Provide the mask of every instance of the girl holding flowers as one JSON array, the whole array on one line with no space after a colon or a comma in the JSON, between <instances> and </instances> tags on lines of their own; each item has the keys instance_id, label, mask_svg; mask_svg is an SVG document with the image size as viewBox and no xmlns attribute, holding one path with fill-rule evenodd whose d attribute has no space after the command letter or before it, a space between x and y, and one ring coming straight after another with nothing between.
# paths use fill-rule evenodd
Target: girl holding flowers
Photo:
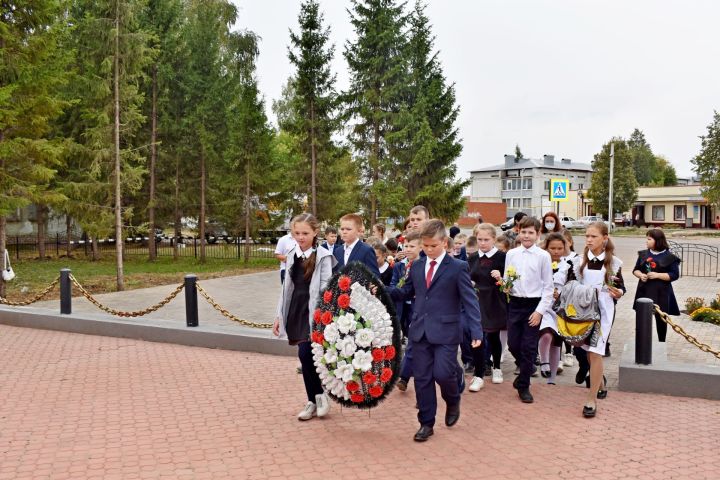
<instances>
[{"instance_id":1,"label":"girl holding flowers","mask_svg":"<svg viewBox=\"0 0 720 480\"><path fill-rule=\"evenodd\" d=\"M643 297L652 299L660 308L664 312L670 315L679 315L680 311L672 287L671 283L679 278L679 269L680 259L670 252L664 232L660 229L651 229L647 231L646 241L647 249L638 252L638 259L633 270L633 275L639 279L635 300ZM659 316L655 315L658 338L659 342L665 342L667 329L667 325Z\"/></svg>"},{"instance_id":2,"label":"girl holding flowers","mask_svg":"<svg viewBox=\"0 0 720 480\"><path fill-rule=\"evenodd\" d=\"M317 236L319 232L318 221L312 214L304 213L293 218L291 222L291 233L297 245L287 254L287 274L278 303L277 316L273 326L273 334L281 338L287 337L290 345L298 345L298 355L302 368L302 374L308 401L304 408L297 416L300 421L310 420L315 416L321 417L327 415L330 407L329 400L323 389L321 381L314 365L310 337L314 320L313 316L320 294L332 275L332 269L336 261L332 254L325 248L316 249Z\"/></svg>"}]
</instances>

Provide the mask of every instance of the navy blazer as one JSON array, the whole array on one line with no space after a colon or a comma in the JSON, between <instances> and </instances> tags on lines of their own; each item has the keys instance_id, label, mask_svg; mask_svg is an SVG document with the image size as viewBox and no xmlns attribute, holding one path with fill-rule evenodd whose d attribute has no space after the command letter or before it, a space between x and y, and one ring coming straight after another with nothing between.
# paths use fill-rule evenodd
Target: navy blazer
<instances>
[{"instance_id":1,"label":"navy blazer","mask_svg":"<svg viewBox=\"0 0 720 480\"><path fill-rule=\"evenodd\" d=\"M396 262L393 268L393 275L391 280L390 287L396 287L399 281L403 278L405 271L406 264L403 262ZM405 301L395 301L396 311L396 315L399 320L402 319L405 306L412 308L411 305L406 304Z\"/></svg>"},{"instance_id":2,"label":"navy blazer","mask_svg":"<svg viewBox=\"0 0 720 480\"><path fill-rule=\"evenodd\" d=\"M429 288L427 288L425 278L425 266L428 258L420 258L413 263L406 283L400 288L395 287L387 289L394 300L410 300L414 298L413 312L408 336L413 341L418 342L425 336L430 344L460 344L463 338L463 323L467 322L472 340L482 340L481 314L477 297L471 283L468 264L446 254L436 272Z\"/></svg>"},{"instance_id":3,"label":"navy blazer","mask_svg":"<svg viewBox=\"0 0 720 480\"><path fill-rule=\"evenodd\" d=\"M360 240L359 240L351 252L347 263L355 262L359 262L363 264L379 279L380 275L377 259L374 249L369 245ZM333 270L333 274L345 265L344 259L345 249L345 245L340 246L336 245L333 250L333 254L337 260L337 265Z\"/></svg>"}]
</instances>

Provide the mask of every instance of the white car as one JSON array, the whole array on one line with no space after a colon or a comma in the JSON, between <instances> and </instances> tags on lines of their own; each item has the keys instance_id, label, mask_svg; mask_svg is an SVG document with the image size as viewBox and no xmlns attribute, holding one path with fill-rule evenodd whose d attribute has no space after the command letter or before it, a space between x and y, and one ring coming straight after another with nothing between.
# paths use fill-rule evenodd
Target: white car
<instances>
[{"instance_id":1,"label":"white car","mask_svg":"<svg viewBox=\"0 0 720 480\"><path fill-rule=\"evenodd\" d=\"M566 216L560 218L560 222L563 227L567 229L578 228L582 228L582 227L579 222L572 217Z\"/></svg>"},{"instance_id":2,"label":"white car","mask_svg":"<svg viewBox=\"0 0 720 480\"><path fill-rule=\"evenodd\" d=\"M611 232L615 227L613 223L608 221L604 221L602 217L598 216L584 216L579 219L580 228L585 228L592 223L597 222L604 222L608 227Z\"/></svg>"}]
</instances>

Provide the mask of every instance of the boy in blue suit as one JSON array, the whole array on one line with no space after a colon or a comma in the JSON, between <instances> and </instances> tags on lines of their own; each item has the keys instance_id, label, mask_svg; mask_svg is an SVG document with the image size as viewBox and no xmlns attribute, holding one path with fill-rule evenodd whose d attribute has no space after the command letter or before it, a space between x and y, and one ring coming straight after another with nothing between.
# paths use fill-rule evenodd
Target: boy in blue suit
<instances>
[{"instance_id":1,"label":"boy in blue suit","mask_svg":"<svg viewBox=\"0 0 720 480\"><path fill-rule=\"evenodd\" d=\"M440 386L442 396L446 403L445 423L449 428L456 423L460 415L460 395L458 375L463 376L457 362L457 351L463 337L463 314L470 328L473 348L479 348L482 338L481 315L478 302L470 280L468 264L453 258L446 253L447 237L444 223L434 218L426 223L421 232L422 244L426 257L414 261L404 286L388 289L394 300L414 300L412 318L409 329L409 338L413 351L413 370L418 408L418 419L421 425L414 437L414 441L426 441L433 433L437 404L435 382Z\"/></svg>"},{"instance_id":2,"label":"boy in blue suit","mask_svg":"<svg viewBox=\"0 0 720 480\"><path fill-rule=\"evenodd\" d=\"M340 220L340 235L343 242L343 246L336 246L333 251L333 254L337 260L337 265L333 270L333 274L346 265L352 262L359 262L365 265L375 277L379 279L380 275L375 252L373 248L362 241L360 238L363 228L363 222L361 217L356 214L346 214Z\"/></svg>"},{"instance_id":3,"label":"boy in blue suit","mask_svg":"<svg viewBox=\"0 0 720 480\"><path fill-rule=\"evenodd\" d=\"M327 226L325 230L325 242L321 246L327 249L330 253L334 253L334 249L338 246L336 242L337 242L338 233L336 228L331 226Z\"/></svg>"}]
</instances>

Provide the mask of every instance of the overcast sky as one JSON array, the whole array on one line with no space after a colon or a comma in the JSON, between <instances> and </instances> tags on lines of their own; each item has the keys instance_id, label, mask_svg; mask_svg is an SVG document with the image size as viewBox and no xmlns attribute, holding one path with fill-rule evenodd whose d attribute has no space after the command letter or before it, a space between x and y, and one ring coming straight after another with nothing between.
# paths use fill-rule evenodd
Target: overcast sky
<instances>
[{"instance_id":1,"label":"overcast sky","mask_svg":"<svg viewBox=\"0 0 720 480\"><path fill-rule=\"evenodd\" d=\"M594 155L611 136L629 136L634 128L641 128L655 153L665 156L676 168L680 177L692 174L690 159L700 151L699 136L705 134L715 109L720 110L720 45L717 23L720 18L720 0L429 0L426 11L436 36L435 46L448 81L455 82L460 113L457 123L464 148L458 163L458 175L466 178L470 170L503 162L503 156L519 144L525 157L540 158L544 153L589 164ZM290 28L296 31L300 0L233 0L239 8L238 28L252 30L262 38L258 66L259 83L266 100L271 120L275 122L270 106L293 71L286 54ZM338 89L348 86L347 66L342 54L346 40L354 36L346 9L351 6L348 0L321 0L320 4L336 48L333 66L338 75Z\"/></svg>"}]
</instances>

